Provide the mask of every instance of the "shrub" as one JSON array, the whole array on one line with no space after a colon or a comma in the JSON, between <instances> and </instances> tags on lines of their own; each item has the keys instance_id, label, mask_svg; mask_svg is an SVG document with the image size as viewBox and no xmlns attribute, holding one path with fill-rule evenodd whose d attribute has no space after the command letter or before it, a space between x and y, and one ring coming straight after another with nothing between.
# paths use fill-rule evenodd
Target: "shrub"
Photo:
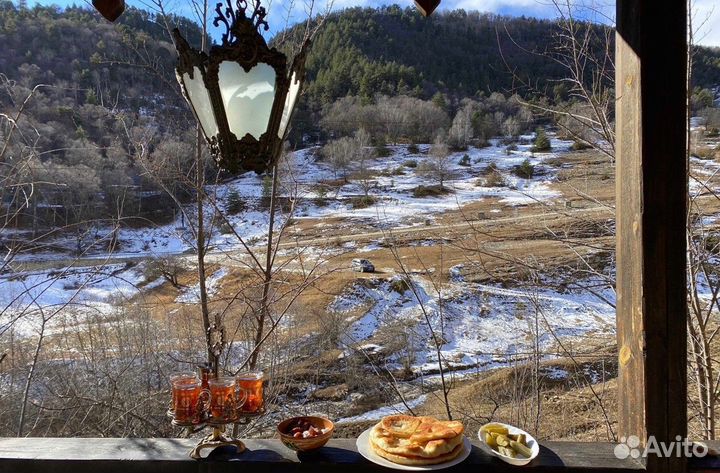
<instances>
[{"instance_id":1,"label":"shrub","mask_svg":"<svg viewBox=\"0 0 720 473\"><path fill-rule=\"evenodd\" d=\"M713 160L716 156L720 156L720 152L710 147L698 147L692 152L692 156L702 160Z\"/></svg>"},{"instance_id":2,"label":"shrub","mask_svg":"<svg viewBox=\"0 0 720 473\"><path fill-rule=\"evenodd\" d=\"M451 192L450 190L444 187L440 189L440 186L428 186L420 185L413 189L413 196L417 198L432 197L436 197Z\"/></svg>"},{"instance_id":3,"label":"shrub","mask_svg":"<svg viewBox=\"0 0 720 473\"><path fill-rule=\"evenodd\" d=\"M591 146L586 143L578 141L575 141L571 147L571 150L576 151L580 151L592 148Z\"/></svg>"},{"instance_id":4,"label":"shrub","mask_svg":"<svg viewBox=\"0 0 720 473\"><path fill-rule=\"evenodd\" d=\"M164 278L168 282L176 288L182 288L178 281L178 277L184 269L181 260L175 257L166 257L164 258L153 258L146 262L144 273L145 280L152 281L160 277Z\"/></svg>"},{"instance_id":5,"label":"shrub","mask_svg":"<svg viewBox=\"0 0 720 473\"><path fill-rule=\"evenodd\" d=\"M327 187L323 185L317 185L314 190L315 190L316 196L314 199L314 203L319 207L323 207L328 205L327 199L326 199L328 191Z\"/></svg>"},{"instance_id":6,"label":"shrub","mask_svg":"<svg viewBox=\"0 0 720 473\"><path fill-rule=\"evenodd\" d=\"M394 153L391 149L384 145L382 145L376 147L376 156L381 158L390 156Z\"/></svg>"},{"instance_id":7,"label":"shrub","mask_svg":"<svg viewBox=\"0 0 720 473\"><path fill-rule=\"evenodd\" d=\"M494 170L487 174L484 179L480 185L484 185L486 187L505 187L507 184L502 174L498 170Z\"/></svg>"},{"instance_id":8,"label":"shrub","mask_svg":"<svg viewBox=\"0 0 720 473\"><path fill-rule=\"evenodd\" d=\"M469 167L471 165L470 158L468 154L466 154L459 160L458 164L461 166Z\"/></svg>"},{"instance_id":9,"label":"shrub","mask_svg":"<svg viewBox=\"0 0 720 473\"><path fill-rule=\"evenodd\" d=\"M355 197L350 200L350 203L353 209L359 209L366 208L375 204L376 201L374 197L370 196L362 196L360 197Z\"/></svg>"},{"instance_id":10,"label":"shrub","mask_svg":"<svg viewBox=\"0 0 720 473\"><path fill-rule=\"evenodd\" d=\"M536 131L536 136L534 144L532 150L534 152L542 152L549 151L552 149L550 141L545 132L544 128L538 128Z\"/></svg>"},{"instance_id":11,"label":"shrub","mask_svg":"<svg viewBox=\"0 0 720 473\"><path fill-rule=\"evenodd\" d=\"M525 179L530 179L534 176L535 172L535 166L533 166L527 158L521 164L514 167L513 172L517 177Z\"/></svg>"},{"instance_id":12,"label":"shrub","mask_svg":"<svg viewBox=\"0 0 720 473\"><path fill-rule=\"evenodd\" d=\"M481 170L481 174L486 175L491 174L489 173L497 172L499 171L497 166L495 162L491 162L490 164Z\"/></svg>"},{"instance_id":13,"label":"shrub","mask_svg":"<svg viewBox=\"0 0 720 473\"><path fill-rule=\"evenodd\" d=\"M407 148L408 153L414 154L418 154L420 152L418 146L415 144L409 144Z\"/></svg>"},{"instance_id":14,"label":"shrub","mask_svg":"<svg viewBox=\"0 0 720 473\"><path fill-rule=\"evenodd\" d=\"M410 290L410 287L406 280L402 278L398 278L390 281L390 286L391 290L397 293L402 294Z\"/></svg>"},{"instance_id":15,"label":"shrub","mask_svg":"<svg viewBox=\"0 0 720 473\"><path fill-rule=\"evenodd\" d=\"M418 164L416 160L412 159L404 162L404 166L410 168L417 168Z\"/></svg>"},{"instance_id":16,"label":"shrub","mask_svg":"<svg viewBox=\"0 0 720 473\"><path fill-rule=\"evenodd\" d=\"M327 197L328 189L325 185L317 185L314 190L317 195L317 197L321 199L325 199Z\"/></svg>"},{"instance_id":17,"label":"shrub","mask_svg":"<svg viewBox=\"0 0 720 473\"><path fill-rule=\"evenodd\" d=\"M382 171L382 175L387 176L400 176L405 174L405 172L402 167L403 166L399 166L394 168L390 167L386 168Z\"/></svg>"}]
</instances>

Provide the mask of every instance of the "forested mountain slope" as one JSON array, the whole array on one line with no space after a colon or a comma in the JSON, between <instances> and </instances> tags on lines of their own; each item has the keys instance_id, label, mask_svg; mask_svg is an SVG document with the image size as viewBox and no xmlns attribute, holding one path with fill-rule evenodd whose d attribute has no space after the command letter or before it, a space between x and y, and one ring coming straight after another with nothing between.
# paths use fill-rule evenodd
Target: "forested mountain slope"
<instances>
[{"instance_id":1,"label":"forested mountain slope","mask_svg":"<svg viewBox=\"0 0 720 473\"><path fill-rule=\"evenodd\" d=\"M16 136L12 152L19 156L31 154L34 178L46 184L38 186L33 197L44 209L58 209L44 215L34 206L28 221L67 224L101 216L135 215L155 208L167 211L167 206L145 202L149 190L160 194L157 182L147 179L147 166L159 166L159 170L185 173L192 168L194 157L194 122L174 78L175 50L167 35L167 27L178 25L191 43L198 44L202 31L190 20L177 16L161 17L130 7L117 24L110 24L89 8L27 7L0 0L0 110L16 110L34 86L42 84L26 107L21 123L22 142ZM367 107L380 95L399 98L400 102L421 106L432 98L444 119L434 127L450 126L463 98L529 92L527 88L518 87L517 77L534 83L534 93L547 91L550 101L557 92L552 85L565 73L557 64L537 52L551 49L558 24L547 20L502 17L459 10L423 18L413 8L353 8L331 14L316 38L308 63L307 89L293 125L295 144L305 132L319 132L330 106L349 96L357 108ZM704 87L720 84L720 49L698 48L695 60L695 84ZM483 118L479 112L472 115L473 124ZM173 187L178 180L166 175Z\"/></svg>"},{"instance_id":2,"label":"forested mountain slope","mask_svg":"<svg viewBox=\"0 0 720 473\"><path fill-rule=\"evenodd\" d=\"M330 15L316 39L308 62L309 82L307 89L311 104L319 105L349 94L370 97L375 93L412 95L427 99L437 91L461 97L475 95L479 92L527 93L518 81L532 83L535 89L552 91L553 85L547 81L565 76L566 71L544 53L555 51L560 30L556 21L519 17L506 17L462 10L439 12L425 19L413 7L401 8L396 5L382 8L352 8ZM695 56L695 85L705 88L720 85L720 49L698 47ZM605 44L597 44L596 48L604 48ZM599 31L605 27L594 25ZM615 37L610 30L609 38Z\"/></svg>"}]
</instances>

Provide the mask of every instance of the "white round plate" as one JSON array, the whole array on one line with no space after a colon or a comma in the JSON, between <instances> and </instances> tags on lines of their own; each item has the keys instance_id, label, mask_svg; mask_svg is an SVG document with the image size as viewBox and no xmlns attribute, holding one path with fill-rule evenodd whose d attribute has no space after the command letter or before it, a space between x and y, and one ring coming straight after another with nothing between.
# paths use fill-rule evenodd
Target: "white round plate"
<instances>
[{"instance_id":1,"label":"white round plate","mask_svg":"<svg viewBox=\"0 0 720 473\"><path fill-rule=\"evenodd\" d=\"M536 458L539 454L539 444L533 436L527 432L514 426L498 422L493 422L483 425L478 432L478 437L485 449L489 450L493 455L512 465L518 466L522 466L526 465ZM485 428L492 425L500 426L507 428L510 434L525 434L527 441L527 446L531 449L532 455L528 458L521 457L519 458L512 458L501 454L487 445L483 434Z\"/></svg>"},{"instance_id":2,"label":"white round plate","mask_svg":"<svg viewBox=\"0 0 720 473\"><path fill-rule=\"evenodd\" d=\"M368 428L358 438L356 443L358 451L362 456L374 463L385 467L399 470L412 471L426 471L439 470L451 467L464 461L470 454L472 447L470 440L466 437L463 437L463 445L462 450L457 457L449 461L433 465L419 466L411 466L394 463L376 454L370 446L369 435L372 428Z\"/></svg>"}]
</instances>

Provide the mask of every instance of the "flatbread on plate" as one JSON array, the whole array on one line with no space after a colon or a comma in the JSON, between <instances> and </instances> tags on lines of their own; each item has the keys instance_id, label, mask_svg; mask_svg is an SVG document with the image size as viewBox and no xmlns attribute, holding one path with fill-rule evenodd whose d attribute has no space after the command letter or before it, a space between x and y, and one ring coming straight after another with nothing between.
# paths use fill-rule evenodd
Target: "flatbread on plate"
<instances>
[{"instance_id":1,"label":"flatbread on plate","mask_svg":"<svg viewBox=\"0 0 720 473\"><path fill-rule=\"evenodd\" d=\"M385 416L378 424L390 434L399 438L410 438L420 425L421 423L421 419L417 417L406 415L393 415L389 416Z\"/></svg>"},{"instance_id":2,"label":"flatbread on plate","mask_svg":"<svg viewBox=\"0 0 720 473\"><path fill-rule=\"evenodd\" d=\"M440 421L430 417L390 416L381 421L372 428L369 434L369 439L373 447L389 454L404 456L419 457L428 459L446 455L450 453L463 442L463 436L464 428L461 423L450 421ZM399 430L400 435L396 435Z\"/></svg>"},{"instance_id":3,"label":"flatbread on plate","mask_svg":"<svg viewBox=\"0 0 720 473\"><path fill-rule=\"evenodd\" d=\"M433 458L428 458L413 456L406 456L390 453L376 447L371 442L371 446L376 454L394 463L410 466L419 466L432 465L447 462L457 457L463 449L462 440L461 443L450 452Z\"/></svg>"}]
</instances>

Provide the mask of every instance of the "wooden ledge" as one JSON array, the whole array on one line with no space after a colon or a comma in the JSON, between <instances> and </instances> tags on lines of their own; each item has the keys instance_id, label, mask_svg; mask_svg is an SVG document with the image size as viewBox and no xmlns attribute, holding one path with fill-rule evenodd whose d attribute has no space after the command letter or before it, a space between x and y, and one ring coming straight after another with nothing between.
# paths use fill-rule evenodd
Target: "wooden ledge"
<instances>
[{"instance_id":1,"label":"wooden ledge","mask_svg":"<svg viewBox=\"0 0 720 473\"><path fill-rule=\"evenodd\" d=\"M390 471L365 460L356 450L354 439L332 439L325 448L313 453L298 454L286 448L276 439L265 440L255 439L245 440L247 451L239 455L233 453L231 449L219 449L211 453L208 459L196 461L189 458L188 453L197 441L192 439L73 438L0 438L0 472L6 473L42 472L105 473L170 472L177 473L194 472L289 472L298 471L337 472ZM524 470L548 472L561 471L619 472L643 470L643 466L633 459L619 460L613 454L614 444L606 443L546 442L542 444L540 456L527 467L512 467L485 452L475 443L469 459L449 470L455 472L514 472ZM242 467L238 462L247 463Z\"/></svg>"}]
</instances>

